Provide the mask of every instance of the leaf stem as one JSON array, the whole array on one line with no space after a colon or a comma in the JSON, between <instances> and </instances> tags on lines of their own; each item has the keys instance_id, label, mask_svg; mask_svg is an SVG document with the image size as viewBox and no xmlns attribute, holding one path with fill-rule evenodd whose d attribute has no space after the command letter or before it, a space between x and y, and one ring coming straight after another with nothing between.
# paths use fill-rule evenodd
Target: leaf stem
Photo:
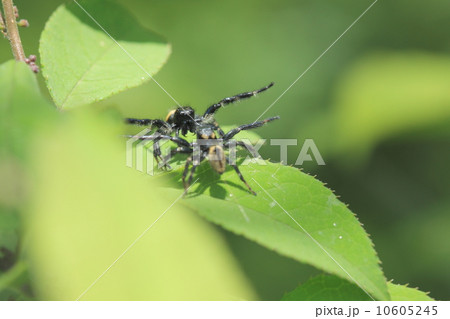
<instances>
[{"instance_id":1,"label":"leaf stem","mask_svg":"<svg viewBox=\"0 0 450 319\"><path fill-rule=\"evenodd\" d=\"M3 8L4 13L5 17L6 30L7 36L10 42L13 54L16 60L25 62L26 57L24 52L19 33L17 25L13 2L12 0L2 0Z\"/></svg>"}]
</instances>

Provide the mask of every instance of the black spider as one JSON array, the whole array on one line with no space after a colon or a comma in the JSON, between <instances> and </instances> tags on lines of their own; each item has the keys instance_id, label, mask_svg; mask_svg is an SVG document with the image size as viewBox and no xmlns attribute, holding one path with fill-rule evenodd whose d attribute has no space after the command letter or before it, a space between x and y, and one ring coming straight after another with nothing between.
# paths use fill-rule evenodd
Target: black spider
<instances>
[{"instance_id":1,"label":"black spider","mask_svg":"<svg viewBox=\"0 0 450 319\"><path fill-rule=\"evenodd\" d=\"M171 136L174 132L176 137L179 137L180 132L184 137L189 132L194 133L198 133L203 124L213 125L213 130L217 131L220 135L224 135L224 133L215 120L214 117L215 112L223 106L246 98L249 98L268 89L274 85L273 82L268 85L258 90L238 94L234 96L225 98L209 107L202 116L197 115L192 107L188 106L181 106L176 109L169 112L165 120L165 121L158 119L141 119L129 118L125 119L126 123L142 126L147 126L151 129L156 128L156 133L160 134L161 137L155 136L153 146L153 155L158 163L163 160L161 153L159 141L161 140L163 136ZM163 162L163 168L171 168L168 164Z\"/></svg>"},{"instance_id":2,"label":"black spider","mask_svg":"<svg viewBox=\"0 0 450 319\"><path fill-rule=\"evenodd\" d=\"M167 139L172 141L179 146L171 150L170 154L162 159L165 164L173 156L178 153L190 154L186 162L184 171L182 177L183 184L186 192L192 182L193 176L196 169L204 159L208 158L211 166L217 173L222 174L225 170L227 164L231 165L252 194L257 195L248 184L242 175L237 165L226 156L224 150L234 146L240 146L255 154L255 151L252 146L241 141L235 141L231 139L241 131L260 127L267 123L280 118L277 116L265 120L243 125L233 129L226 133L218 129L217 123L209 123L206 121L199 122L196 129L197 140L191 143L178 136L160 135L126 136L137 138L143 140ZM192 166L188 180L186 178L192 162ZM221 139L217 139L215 131L219 133ZM199 154L194 153L199 150Z\"/></svg>"}]
</instances>

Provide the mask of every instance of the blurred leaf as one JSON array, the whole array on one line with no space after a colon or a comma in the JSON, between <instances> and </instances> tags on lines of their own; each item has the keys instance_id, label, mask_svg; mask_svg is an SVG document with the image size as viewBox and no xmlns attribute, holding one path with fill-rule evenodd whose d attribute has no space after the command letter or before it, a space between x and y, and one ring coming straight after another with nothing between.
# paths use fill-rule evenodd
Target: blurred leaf
<instances>
[{"instance_id":1,"label":"blurred leaf","mask_svg":"<svg viewBox=\"0 0 450 319\"><path fill-rule=\"evenodd\" d=\"M9 250L14 252L16 249L18 238L17 230L19 225L19 219L16 213L4 211L0 208L0 249L5 248ZM0 250L0 260L2 257L2 253ZM2 271L2 267L0 265L0 272Z\"/></svg>"},{"instance_id":2,"label":"blurred leaf","mask_svg":"<svg viewBox=\"0 0 450 319\"><path fill-rule=\"evenodd\" d=\"M450 245L442 244L448 242L448 231L450 227L450 204L446 201L433 203L433 206L419 207L417 211L410 211L407 217L396 221L391 221L385 236L377 237L377 248L383 252L383 261L386 271L399 282L408 282L412 285L431 292L438 299L445 300L449 298L450 275L447 270L450 264ZM394 241L397 249L393 252L389 249Z\"/></svg>"},{"instance_id":3,"label":"blurred leaf","mask_svg":"<svg viewBox=\"0 0 450 319\"><path fill-rule=\"evenodd\" d=\"M141 27L127 10L117 4L107 1L95 0L91 1L78 1L85 10L86 14L74 1L59 7L50 18L42 34L40 42L40 50L44 76L51 94L57 106L61 108L66 108L90 103L101 100L126 89L137 86L150 79L146 73L153 75L160 69L167 59L170 53L170 47L164 39L152 32ZM92 16L117 42L112 40L88 15ZM145 72L139 67L136 61L141 65Z\"/></svg>"},{"instance_id":4,"label":"blurred leaf","mask_svg":"<svg viewBox=\"0 0 450 319\"><path fill-rule=\"evenodd\" d=\"M82 300L191 300L252 299L256 298L225 244L213 227L195 215L179 207L179 202L171 206L183 192L177 192L170 196L160 189L155 181L149 181L145 175L125 166L125 157L119 143L125 148L117 127L107 124L99 117L90 117L77 111L60 121L60 126L49 128L49 133L39 135L34 148L36 156L33 167L36 173L33 182L34 195L28 213L24 217L29 231L24 243L30 260L30 269L38 299L51 300L75 300L82 294ZM83 295L84 291L116 260L115 264ZM122 253L135 241L133 246L118 260ZM134 241L155 222L143 237Z\"/></svg>"},{"instance_id":5,"label":"blurred leaf","mask_svg":"<svg viewBox=\"0 0 450 319\"><path fill-rule=\"evenodd\" d=\"M23 295L21 292L11 288L7 288L7 289L0 291L0 301L21 301L30 300L30 299Z\"/></svg>"},{"instance_id":6,"label":"blurred leaf","mask_svg":"<svg viewBox=\"0 0 450 319\"><path fill-rule=\"evenodd\" d=\"M282 300L287 301L371 301L372 299L360 289L357 285L353 284L348 281L335 276L321 275L312 278L292 291L283 296Z\"/></svg>"},{"instance_id":7,"label":"blurred leaf","mask_svg":"<svg viewBox=\"0 0 450 319\"><path fill-rule=\"evenodd\" d=\"M27 150L27 145L32 133L40 127L45 125L46 119L52 115L50 104L41 96L35 76L30 69L25 63L13 61L9 61L0 65L0 160L5 156L16 156L23 158Z\"/></svg>"},{"instance_id":8,"label":"blurred leaf","mask_svg":"<svg viewBox=\"0 0 450 319\"><path fill-rule=\"evenodd\" d=\"M18 243L20 221L17 212L24 203L25 183L25 174L23 165L29 157L29 143L34 133L46 124L49 118L53 117L52 106L41 96L35 76L25 63L13 61L8 61L0 66L0 210L0 300L20 300L29 299L25 294L22 288L27 283L26 267L19 258Z\"/></svg>"},{"instance_id":9,"label":"blurred leaf","mask_svg":"<svg viewBox=\"0 0 450 319\"><path fill-rule=\"evenodd\" d=\"M48 118L53 115L51 106L40 94L35 75L25 63L13 61L9 61L0 65L0 194L0 248L6 249L15 255L16 251L19 222L16 206L21 205L24 190L23 171L22 163L25 159L28 152L28 145L34 131L44 126Z\"/></svg>"},{"instance_id":10,"label":"blurred leaf","mask_svg":"<svg viewBox=\"0 0 450 319\"><path fill-rule=\"evenodd\" d=\"M435 300L433 299L426 294L426 293L421 291L416 288L411 288L406 286L394 284L392 283L388 283L388 289L391 296L391 300L394 301L431 301Z\"/></svg>"},{"instance_id":11,"label":"blurred leaf","mask_svg":"<svg viewBox=\"0 0 450 319\"><path fill-rule=\"evenodd\" d=\"M17 263L0 277L0 300L30 300L31 298L25 293L23 288L26 287L28 280L27 272L27 268L26 264L22 261L18 261Z\"/></svg>"},{"instance_id":12,"label":"blurred leaf","mask_svg":"<svg viewBox=\"0 0 450 319\"><path fill-rule=\"evenodd\" d=\"M450 117L450 58L446 56L441 56L428 53L381 53L370 56L358 62L348 74L342 79L338 89L336 103L337 147L341 152L358 149L362 152L370 150L381 140L394 135L435 125Z\"/></svg>"},{"instance_id":13,"label":"blurred leaf","mask_svg":"<svg viewBox=\"0 0 450 319\"><path fill-rule=\"evenodd\" d=\"M354 279L376 299L385 300L389 298L384 277L379 266L379 262L370 240L353 213L327 188L321 182L297 169L267 162L265 166L252 163L248 165L240 165L240 170L249 183L258 193L257 198L250 193L230 166L220 177L210 168L208 163L203 163L197 171L195 178L199 178L198 182L189 190L188 198L182 202L205 218L237 234L241 235L281 254L312 265L318 268L347 279L348 275L277 205L276 200ZM176 180L176 187L181 188L181 168L168 175ZM172 195L177 194L180 190L168 190ZM268 191L269 197L264 190Z\"/></svg>"}]
</instances>

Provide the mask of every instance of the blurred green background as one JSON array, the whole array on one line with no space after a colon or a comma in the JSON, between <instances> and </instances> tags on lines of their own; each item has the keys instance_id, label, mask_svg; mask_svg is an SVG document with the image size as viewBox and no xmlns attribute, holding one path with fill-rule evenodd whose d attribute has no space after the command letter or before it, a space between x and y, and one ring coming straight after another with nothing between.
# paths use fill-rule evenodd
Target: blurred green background
<instances>
[{"instance_id":1,"label":"blurred green background","mask_svg":"<svg viewBox=\"0 0 450 319\"><path fill-rule=\"evenodd\" d=\"M313 138L327 165L306 164L303 169L327 183L356 214L373 240L387 278L431 292L432 298L450 299L450 248L448 237L450 226L450 39L450 2L443 0L408 0L388 1L380 0L321 60L263 116L280 115L284 124L264 127L258 133L267 138L299 138L299 145L288 148L289 164L294 164L304 139ZM277 1L248 0L244 1L129 0L120 2L135 14L141 24L165 36L171 42L173 52L168 62L155 77L178 101L201 110L224 97L261 87L274 80L276 86L258 97L227 108L218 114L218 122L225 124L239 124L253 121L370 5L371 1L328 0L318 1L281 0ZM314 268L299 264L244 239L216 228L224 235L247 277L262 299L277 299L318 272ZM156 84L150 82L98 104L98 108L115 107L125 117L163 118L175 104ZM64 1L48 0L44 1L16 0L21 17L29 20L31 28L20 30L26 54L38 54L39 36L48 17ZM279 148L267 144L261 151L262 156L279 161ZM0 61L10 60L11 54L7 40L0 42ZM39 76L42 89L46 91L43 79Z\"/></svg>"}]
</instances>

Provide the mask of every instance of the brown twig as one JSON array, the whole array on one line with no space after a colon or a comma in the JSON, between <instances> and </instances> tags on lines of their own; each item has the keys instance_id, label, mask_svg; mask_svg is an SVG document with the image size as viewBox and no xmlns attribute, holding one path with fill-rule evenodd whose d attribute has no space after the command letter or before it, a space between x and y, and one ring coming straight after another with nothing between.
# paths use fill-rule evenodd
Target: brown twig
<instances>
[{"instance_id":1,"label":"brown twig","mask_svg":"<svg viewBox=\"0 0 450 319\"><path fill-rule=\"evenodd\" d=\"M21 41L17 25L15 12L13 2L12 0L2 0L5 22L7 37L9 39L14 57L18 61L25 61L26 58Z\"/></svg>"},{"instance_id":2,"label":"brown twig","mask_svg":"<svg viewBox=\"0 0 450 319\"><path fill-rule=\"evenodd\" d=\"M3 17L3 14L1 10L0 11L0 30L2 34L6 37L6 32L4 30L6 29Z\"/></svg>"}]
</instances>

